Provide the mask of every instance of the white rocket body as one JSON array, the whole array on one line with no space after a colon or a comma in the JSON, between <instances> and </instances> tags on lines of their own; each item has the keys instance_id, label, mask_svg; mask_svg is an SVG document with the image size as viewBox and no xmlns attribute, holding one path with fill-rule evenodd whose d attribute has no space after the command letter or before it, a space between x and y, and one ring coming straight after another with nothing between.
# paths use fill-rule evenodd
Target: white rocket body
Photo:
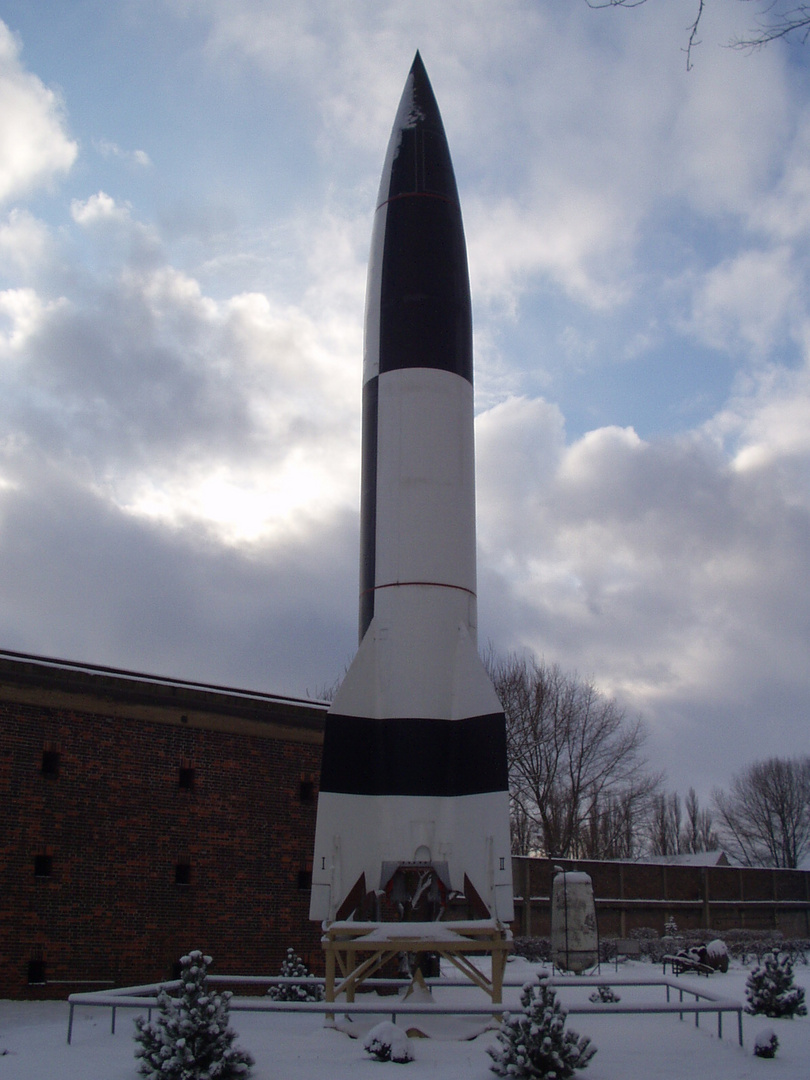
<instances>
[{"instance_id":1,"label":"white rocket body","mask_svg":"<svg viewBox=\"0 0 810 1080\"><path fill-rule=\"evenodd\" d=\"M397 866L435 868L448 894L465 895L476 915L508 923L514 917L503 710L477 652L475 503L471 323L465 247L455 182L435 99L417 53L394 126L380 188L368 277L364 387L360 647L327 716L312 877L311 919L330 921L368 911L368 897L383 892Z\"/></svg>"}]
</instances>

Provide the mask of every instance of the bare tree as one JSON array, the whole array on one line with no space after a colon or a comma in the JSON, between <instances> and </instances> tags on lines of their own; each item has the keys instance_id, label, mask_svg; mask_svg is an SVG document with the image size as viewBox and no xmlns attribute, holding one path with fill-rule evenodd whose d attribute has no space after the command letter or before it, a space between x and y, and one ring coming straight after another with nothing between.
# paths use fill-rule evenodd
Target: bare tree
<instances>
[{"instance_id":1,"label":"bare tree","mask_svg":"<svg viewBox=\"0 0 810 1080\"><path fill-rule=\"evenodd\" d=\"M773 41L783 38L793 37L802 44L806 43L810 34L810 3L791 3L786 10L784 4L772 2L760 5L768 14L768 18L746 36L735 40L731 43L734 48L743 49L757 49Z\"/></svg>"},{"instance_id":2,"label":"bare tree","mask_svg":"<svg viewBox=\"0 0 810 1080\"><path fill-rule=\"evenodd\" d=\"M791 759L772 758L755 763L733 778L729 792L715 791L714 798L721 838L730 853L746 865L752 866L765 865L784 868L796 868L810 849L810 756Z\"/></svg>"},{"instance_id":3,"label":"bare tree","mask_svg":"<svg viewBox=\"0 0 810 1080\"><path fill-rule=\"evenodd\" d=\"M653 855L664 856L681 854L681 828L682 812L680 798L677 793L666 794L662 792L656 794L652 801L648 828L649 832L649 852Z\"/></svg>"},{"instance_id":4,"label":"bare tree","mask_svg":"<svg viewBox=\"0 0 810 1080\"><path fill-rule=\"evenodd\" d=\"M690 788L685 801L685 807L687 819L681 838L681 850L685 852L694 853L716 850L720 845L719 837L713 826L713 818L710 810L700 808L698 797L694 788Z\"/></svg>"},{"instance_id":5,"label":"bare tree","mask_svg":"<svg viewBox=\"0 0 810 1080\"><path fill-rule=\"evenodd\" d=\"M580 838L579 855L584 858L603 859L634 859L638 854L640 839L639 823L643 819L650 796L647 784L639 784L617 792L611 792L601 800L594 798L586 817L586 826Z\"/></svg>"},{"instance_id":6,"label":"bare tree","mask_svg":"<svg viewBox=\"0 0 810 1080\"><path fill-rule=\"evenodd\" d=\"M649 799L661 779L650 773L640 751L646 736L640 719L630 720L616 702L601 695L591 683L562 672L559 667L515 656L499 657L491 653L485 661L505 710L513 819L513 836L520 844L553 857L604 856L607 849L629 856Z\"/></svg>"},{"instance_id":7,"label":"bare tree","mask_svg":"<svg viewBox=\"0 0 810 1080\"><path fill-rule=\"evenodd\" d=\"M678 793L658 793L653 797L648 821L648 850L650 854L665 856L712 851L719 847L719 838L713 827L712 812L700 808L699 800L694 788L690 788L683 807ZM683 809L687 817L684 822Z\"/></svg>"},{"instance_id":8,"label":"bare tree","mask_svg":"<svg viewBox=\"0 0 810 1080\"><path fill-rule=\"evenodd\" d=\"M810 3L803 2L797 3L793 0L738 0L754 5L756 25L746 34L728 43L732 48L753 50L779 39L792 38L805 44L810 36ZM685 49L688 71L692 66L692 50L700 44L698 32L705 9L708 0L694 0L693 20L687 28L689 35ZM648 0L586 0L588 6L595 9L613 7L636 8Z\"/></svg>"},{"instance_id":9,"label":"bare tree","mask_svg":"<svg viewBox=\"0 0 810 1080\"><path fill-rule=\"evenodd\" d=\"M536 823L519 801L510 796L510 826L512 853L519 856L530 856L538 850L538 832Z\"/></svg>"}]
</instances>

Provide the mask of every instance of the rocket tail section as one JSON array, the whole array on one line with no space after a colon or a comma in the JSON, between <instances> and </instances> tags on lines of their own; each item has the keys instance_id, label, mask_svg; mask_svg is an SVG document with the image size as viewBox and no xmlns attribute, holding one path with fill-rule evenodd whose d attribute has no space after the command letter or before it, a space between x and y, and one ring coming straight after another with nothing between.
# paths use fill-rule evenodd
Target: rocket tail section
<instances>
[{"instance_id":1,"label":"rocket tail section","mask_svg":"<svg viewBox=\"0 0 810 1080\"><path fill-rule=\"evenodd\" d=\"M309 918L323 922L354 918L363 921L396 921L404 916L390 895L398 874L407 873L439 877L442 887L441 901L417 921L434 921L439 918L492 919L506 925L514 919L514 910L508 823L508 791L462 796L361 796L325 791L320 793ZM320 822L328 817L328 826Z\"/></svg>"},{"instance_id":2,"label":"rocket tail section","mask_svg":"<svg viewBox=\"0 0 810 1080\"><path fill-rule=\"evenodd\" d=\"M364 918L373 918L390 885L385 867L441 868L446 894L465 906L465 917L494 918L507 923L513 916L505 726L502 708L466 628L460 625L450 657L426 641L418 664L403 673L397 661L402 645L391 632L380 634L373 620L327 716L313 870L311 918L330 920L361 911ZM424 690L437 684L436 666L443 668L448 695L446 712L437 716L435 695Z\"/></svg>"}]
</instances>

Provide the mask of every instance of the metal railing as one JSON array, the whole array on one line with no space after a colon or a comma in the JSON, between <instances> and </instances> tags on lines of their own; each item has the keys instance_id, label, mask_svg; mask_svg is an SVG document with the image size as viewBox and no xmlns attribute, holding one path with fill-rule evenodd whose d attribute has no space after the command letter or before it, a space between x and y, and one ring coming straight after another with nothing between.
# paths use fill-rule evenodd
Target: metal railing
<instances>
[{"instance_id":1,"label":"metal railing","mask_svg":"<svg viewBox=\"0 0 810 1080\"><path fill-rule=\"evenodd\" d=\"M562 1003L568 1014L615 1015L677 1013L682 1021L686 1012L694 1014L696 1028L702 1013L717 1013L717 1037L723 1039L723 1013L736 1014L739 1046L743 1045L742 1004L736 1000L719 997L702 988L697 989L666 977L611 978L600 976L545 976L541 981L556 988L612 986L629 987L665 987L667 1000L659 1002L580 1002ZM389 1015L394 1023L398 1015L420 1016L447 1015L500 1017L505 1013L521 1013L522 1006L501 1004L469 1005L410 1002L406 999L341 1002L311 1001L282 1001L271 998L253 998L233 997L229 1003L232 1012L271 1012L320 1014L329 1017L339 1014L347 1015ZM74 1011L76 1005L111 1008L111 1033L115 1034L116 1014L119 1008L146 1010L151 1018L151 1010L158 1007L157 996L161 990L171 991L181 988L179 980L94 992L80 992L69 995L68 1045L72 1039ZM323 986L325 980L317 978L209 975L208 982L213 985L276 986L290 985ZM430 988L459 988L473 985L467 980L435 978L424 980ZM373 989L404 987L410 985L410 980L380 979L366 981ZM532 980L504 980L504 988L521 988ZM678 991L678 1001L672 1000L672 991Z\"/></svg>"}]
</instances>

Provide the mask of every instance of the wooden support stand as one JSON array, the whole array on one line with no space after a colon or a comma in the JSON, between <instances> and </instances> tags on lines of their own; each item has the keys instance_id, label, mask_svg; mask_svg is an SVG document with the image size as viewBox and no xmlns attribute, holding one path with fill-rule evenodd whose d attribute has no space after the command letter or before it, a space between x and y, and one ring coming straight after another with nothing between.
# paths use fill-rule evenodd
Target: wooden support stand
<instances>
[{"instance_id":1,"label":"wooden support stand","mask_svg":"<svg viewBox=\"0 0 810 1080\"><path fill-rule=\"evenodd\" d=\"M504 972L507 956L512 948L512 932L494 920L384 923L368 922L335 922L325 925L322 943L325 954L325 1000L332 1003L343 993L349 1003L354 1001L357 987L390 960L402 953L436 953L454 965L462 974L487 993L494 1005L501 1005ZM473 956L491 955L491 977L474 964Z\"/></svg>"}]
</instances>

